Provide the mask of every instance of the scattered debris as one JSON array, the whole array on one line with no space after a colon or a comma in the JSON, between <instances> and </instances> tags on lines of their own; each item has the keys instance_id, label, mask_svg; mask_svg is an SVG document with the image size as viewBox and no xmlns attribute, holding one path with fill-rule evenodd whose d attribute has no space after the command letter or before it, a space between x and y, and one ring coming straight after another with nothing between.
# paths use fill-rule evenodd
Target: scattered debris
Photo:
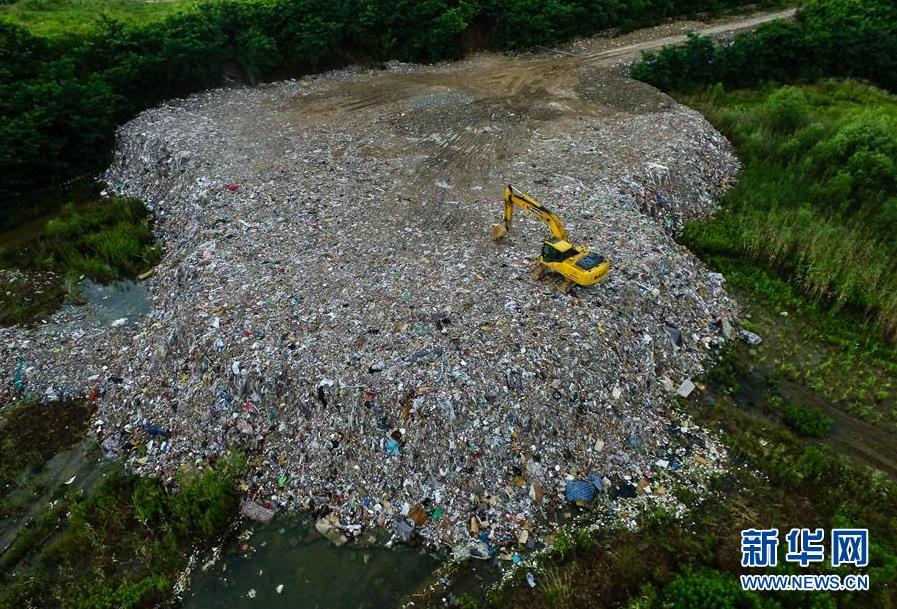
<instances>
[{"instance_id":1,"label":"scattered debris","mask_svg":"<svg viewBox=\"0 0 897 609\"><path fill-rule=\"evenodd\" d=\"M678 389L677 388L677 393L680 397L687 398L689 397L696 386L691 379L685 379L680 385Z\"/></svg>"},{"instance_id":2,"label":"scattered debris","mask_svg":"<svg viewBox=\"0 0 897 609\"><path fill-rule=\"evenodd\" d=\"M733 335L733 330L730 322L727 316L723 316L721 320L721 329L723 337L727 340L731 339Z\"/></svg>"},{"instance_id":3,"label":"scattered debris","mask_svg":"<svg viewBox=\"0 0 897 609\"><path fill-rule=\"evenodd\" d=\"M596 492L595 486L589 480L574 480L566 483L565 488L565 497L567 501L573 502L579 504L586 504L590 503L594 500Z\"/></svg>"},{"instance_id":4,"label":"scattered debris","mask_svg":"<svg viewBox=\"0 0 897 609\"><path fill-rule=\"evenodd\" d=\"M402 542L407 543L411 540L415 529L415 527L413 523L405 519L399 519L395 521L394 530L395 528L395 534Z\"/></svg>"},{"instance_id":5,"label":"scattered debris","mask_svg":"<svg viewBox=\"0 0 897 609\"><path fill-rule=\"evenodd\" d=\"M269 522L273 519L274 513L273 511L253 501L244 501L241 506L241 513L248 518L261 522Z\"/></svg>"},{"instance_id":6,"label":"scattered debris","mask_svg":"<svg viewBox=\"0 0 897 609\"><path fill-rule=\"evenodd\" d=\"M747 344L752 346L756 346L762 344L763 340L760 336L754 333L744 329L739 330L739 337Z\"/></svg>"}]
</instances>

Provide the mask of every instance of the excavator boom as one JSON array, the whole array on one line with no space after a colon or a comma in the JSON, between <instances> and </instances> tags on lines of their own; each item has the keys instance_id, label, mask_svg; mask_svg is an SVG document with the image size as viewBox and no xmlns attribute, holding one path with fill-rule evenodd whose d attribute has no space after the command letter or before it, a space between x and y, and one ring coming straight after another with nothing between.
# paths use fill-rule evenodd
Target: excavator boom
<instances>
[{"instance_id":1,"label":"excavator boom","mask_svg":"<svg viewBox=\"0 0 897 609\"><path fill-rule=\"evenodd\" d=\"M567 233L559 217L526 194L516 190L513 186L507 185L504 192L505 203L504 212L504 222L493 227L492 233L494 239L499 239L507 233L511 225L515 205L548 225L552 236L558 239L567 241Z\"/></svg>"}]
</instances>

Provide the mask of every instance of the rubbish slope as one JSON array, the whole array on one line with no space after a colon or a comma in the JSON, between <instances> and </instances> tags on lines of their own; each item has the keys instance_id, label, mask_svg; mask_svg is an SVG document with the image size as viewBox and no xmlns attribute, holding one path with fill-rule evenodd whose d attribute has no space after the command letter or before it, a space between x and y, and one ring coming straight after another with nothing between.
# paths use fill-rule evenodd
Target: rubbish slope
<instances>
[{"instance_id":1,"label":"rubbish slope","mask_svg":"<svg viewBox=\"0 0 897 609\"><path fill-rule=\"evenodd\" d=\"M384 71L350 70L255 88L216 90L145 112L121 130L116 158L106 177L112 190L148 201L166 253L148 285L154 307L146 319L103 329L60 330L39 337L21 328L1 330L2 364L11 370L24 357L28 392L47 397L100 389L97 429L109 454L125 454L136 470L169 478L183 463L201 464L228 449L244 450L250 457L247 498L274 508L299 507L324 515L320 530L338 542L372 526L456 547L458 556L488 552L507 542L536 543L546 515L563 503L568 482L593 481L596 505L615 497L646 496L677 506L665 487L699 477L719 456L713 442L670 410L677 390L686 393L710 346L722 342L721 321L736 312L718 277L671 237L684 221L715 212L715 200L732 182L739 166L726 141L697 114L644 85L578 61L542 57L518 59L484 55L456 64L432 67L393 65ZM511 182L561 215L572 236L612 260L607 281L567 296L528 276L546 229L538 222L520 221L500 245L491 241L489 227L501 218L503 186Z\"/></svg>"}]
</instances>

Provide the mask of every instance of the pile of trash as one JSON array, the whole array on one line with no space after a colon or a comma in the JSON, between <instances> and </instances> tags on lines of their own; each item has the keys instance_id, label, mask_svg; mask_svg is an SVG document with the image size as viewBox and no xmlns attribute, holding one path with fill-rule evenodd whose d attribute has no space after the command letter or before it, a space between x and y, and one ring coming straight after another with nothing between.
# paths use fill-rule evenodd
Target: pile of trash
<instances>
[{"instance_id":1,"label":"pile of trash","mask_svg":"<svg viewBox=\"0 0 897 609\"><path fill-rule=\"evenodd\" d=\"M124 455L134 470L172 480L180 467L200 467L232 449L249 456L244 512L262 520L285 506L306 510L319 518L318 530L339 544L373 528L456 548L463 555L493 554L504 545L535 545L548 515L572 501L587 506L657 492L659 475L674 478L693 468L713 468L720 452L705 435L674 412L675 399L692 393L707 351L725 340L719 327L737 315L719 277L671 237L685 220L709 214L739 168L728 144L699 114L671 102L650 112L626 111L577 97L574 67L562 73L532 59L480 58L446 67L395 66L380 72L349 70L254 88L216 90L148 110L120 129L116 157L105 177L111 191L147 201L166 254L146 284L153 306L147 316L107 327L36 332L21 328L0 329L0 364L26 393L48 401L70 394L88 395L99 403L95 429L107 454ZM547 228L521 213L503 243L492 242L489 227L500 219L506 182L535 197L562 217L573 239L608 257L613 266L605 283L566 295L529 275ZM507 87L486 86L504 77Z\"/></svg>"}]
</instances>

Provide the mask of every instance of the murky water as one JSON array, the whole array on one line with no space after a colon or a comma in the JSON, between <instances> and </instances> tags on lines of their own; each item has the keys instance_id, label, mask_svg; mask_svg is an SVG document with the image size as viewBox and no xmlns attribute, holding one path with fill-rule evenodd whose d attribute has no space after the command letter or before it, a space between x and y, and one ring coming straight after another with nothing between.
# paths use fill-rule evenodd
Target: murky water
<instances>
[{"instance_id":1,"label":"murky water","mask_svg":"<svg viewBox=\"0 0 897 609\"><path fill-rule=\"evenodd\" d=\"M131 325L151 311L151 299L146 286L142 283L129 280L115 281L108 284L100 284L85 278L81 286L81 295L86 303L82 305L65 305L77 313L62 327L58 324L48 324L40 327L39 332L52 333L61 329L70 330L97 328L115 325Z\"/></svg>"},{"instance_id":2,"label":"murky water","mask_svg":"<svg viewBox=\"0 0 897 609\"><path fill-rule=\"evenodd\" d=\"M148 292L144 284L128 280L122 281L116 281L109 284L97 284L86 278L82 284L82 295L92 310L90 316L92 322L98 325L107 325L121 319L127 319L130 323L150 311L151 305Z\"/></svg>"},{"instance_id":3,"label":"murky water","mask_svg":"<svg viewBox=\"0 0 897 609\"><path fill-rule=\"evenodd\" d=\"M196 574L184 603L184 609L252 608L278 609L393 609L422 586L439 564L435 558L417 548L401 547L394 548L345 546L338 548L316 534L312 525L296 516L277 516L269 525L253 524L251 538L237 540L225 551L221 559L206 571Z\"/></svg>"}]
</instances>

